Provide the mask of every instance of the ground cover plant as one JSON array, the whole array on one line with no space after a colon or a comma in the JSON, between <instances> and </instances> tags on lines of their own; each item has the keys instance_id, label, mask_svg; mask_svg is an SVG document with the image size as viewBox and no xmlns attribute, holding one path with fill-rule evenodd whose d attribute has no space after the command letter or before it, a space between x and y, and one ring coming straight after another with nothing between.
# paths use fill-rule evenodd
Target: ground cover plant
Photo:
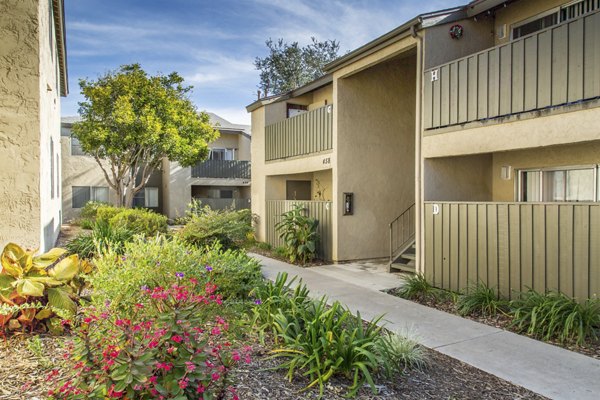
<instances>
[{"instance_id":1,"label":"ground cover plant","mask_svg":"<svg viewBox=\"0 0 600 400\"><path fill-rule=\"evenodd\" d=\"M352 398L366 381L376 394L375 376L379 373L391 375L412 367L424 366L423 355L415 344L410 345L402 343L406 339L383 333L383 328L378 325L382 317L367 322L363 321L360 314L354 315L338 301L329 306L325 298L310 300L307 288L300 281L292 290L293 281L287 282L286 274L279 274L274 283L267 283L252 293L257 296L253 312L255 324L264 332L274 332L276 347L272 352L273 356L285 360L275 368L287 370L286 375L291 382L298 374L310 380L304 391L318 385L320 396L323 396L325 386L332 377L342 376L350 382L347 387L347 395Z\"/></svg>"},{"instance_id":2,"label":"ground cover plant","mask_svg":"<svg viewBox=\"0 0 600 400\"><path fill-rule=\"evenodd\" d=\"M508 302L502 299L500 299L495 289L490 287L484 283L481 282L476 285L467 288L467 290L457 298L456 305L457 310L460 315L470 315L476 313L483 315L495 315L500 312L505 312L508 304Z\"/></svg>"},{"instance_id":3,"label":"ground cover plant","mask_svg":"<svg viewBox=\"0 0 600 400\"><path fill-rule=\"evenodd\" d=\"M100 308L92 307L86 310L80 326L77 330L70 357L73 372L50 394L53 399L158 398L182 399L193 398L216 399L237 398L230 379L229 374L234 365L244 359L249 362L249 347L235 348L224 335L229 325L222 317L216 317L211 320L206 318L202 308L212 306L222 307L221 297L215 294L216 286L209 282L200 286L197 280L180 277L180 282L167 288L157 287L140 290L148 301L135 305L136 313L123 315L118 310L107 306Z\"/></svg>"},{"instance_id":4,"label":"ground cover plant","mask_svg":"<svg viewBox=\"0 0 600 400\"><path fill-rule=\"evenodd\" d=\"M543 294L530 290L510 303L511 314L513 319L512 324L517 330L525 332L533 336L544 340L557 339L561 342L574 342L581 346L588 341L597 341L600 330L600 299L588 299L583 302L579 302L563 294L556 292L550 292Z\"/></svg>"},{"instance_id":5,"label":"ground cover plant","mask_svg":"<svg viewBox=\"0 0 600 400\"><path fill-rule=\"evenodd\" d=\"M526 292L514 294L515 298L510 301L499 296L494 289L481 282L470 286L465 292L457 294L433 287L425 278L419 275L405 277L405 283L402 288L391 290L392 294L452 313L471 318L483 323L525 334L541 340L547 341L596 358L600 358L600 299L596 298L577 300L560 293L552 291L541 293L530 289Z\"/></svg>"}]
</instances>

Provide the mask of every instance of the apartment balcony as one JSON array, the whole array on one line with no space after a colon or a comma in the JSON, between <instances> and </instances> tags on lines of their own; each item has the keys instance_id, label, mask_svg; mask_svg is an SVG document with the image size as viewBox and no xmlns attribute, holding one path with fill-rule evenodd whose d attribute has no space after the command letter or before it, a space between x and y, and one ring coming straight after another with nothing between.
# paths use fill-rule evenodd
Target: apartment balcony
<instances>
[{"instance_id":1,"label":"apartment balcony","mask_svg":"<svg viewBox=\"0 0 600 400\"><path fill-rule=\"evenodd\" d=\"M425 71L424 76L424 128L428 130L465 124L470 122L490 120L531 111L549 109L595 99L600 96L600 12L594 12L518 39Z\"/></svg>"},{"instance_id":2,"label":"apartment balcony","mask_svg":"<svg viewBox=\"0 0 600 400\"><path fill-rule=\"evenodd\" d=\"M201 162L192 167L192 178L199 178L230 179L243 179L247 180L251 179L251 170L250 161L228 160L206 160L208 161Z\"/></svg>"},{"instance_id":3,"label":"apartment balcony","mask_svg":"<svg viewBox=\"0 0 600 400\"><path fill-rule=\"evenodd\" d=\"M304 156L332 149L333 115L333 105L327 105L284 120L273 124L267 125L265 129L265 161L270 161L284 159L291 157Z\"/></svg>"}]
</instances>

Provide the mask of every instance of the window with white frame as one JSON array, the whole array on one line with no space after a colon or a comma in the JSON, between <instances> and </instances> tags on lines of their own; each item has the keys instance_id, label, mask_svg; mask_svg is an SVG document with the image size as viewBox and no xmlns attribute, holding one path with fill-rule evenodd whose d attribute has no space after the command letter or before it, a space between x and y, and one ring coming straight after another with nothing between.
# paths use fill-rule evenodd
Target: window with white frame
<instances>
[{"instance_id":1,"label":"window with white frame","mask_svg":"<svg viewBox=\"0 0 600 400\"><path fill-rule=\"evenodd\" d=\"M105 202L107 203L109 198L109 191L108 187L101 187L79 186L72 186L72 208L80 208L84 207L86 203L90 201Z\"/></svg>"},{"instance_id":2,"label":"window with white frame","mask_svg":"<svg viewBox=\"0 0 600 400\"><path fill-rule=\"evenodd\" d=\"M590 166L579 166L555 168L531 169L520 170L518 174L518 201L527 202L591 202L599 200L598 191L598 165Z\"/></svg>"},{"instance_id":3,"label":"window with white frame","mask_svg":"<svg viewBox=\"0 0 600 400\"><path fill-rule=\"evenodd\" d=\"M229 148L213 148L212 150L211 148L209 159L212 160L235 160L235 150L237 149Z\"/></svg>"},{"instance_id":4,"label":"window with white frame","mask_svg":"<svg viewBox=\"0 0 600 400\"><path fill-rule=\"evenodd\" d=\"M155 208L159 207L159 191L157 187L146 187L135 194L133 201L133 206L136 207Z\"/></svg>"},{"instance_id":5,"label":"window with white frame","mask_svg":"<svg viewBox=\"0 0 600 400\"><path fill-rule=\"evenodd\" d=\"M533 33L569 20L574 19L600 9L600 0L576 0L564 5L546 11L512 25L512 38L513 40Z\"/></svg>"}]
</instances>

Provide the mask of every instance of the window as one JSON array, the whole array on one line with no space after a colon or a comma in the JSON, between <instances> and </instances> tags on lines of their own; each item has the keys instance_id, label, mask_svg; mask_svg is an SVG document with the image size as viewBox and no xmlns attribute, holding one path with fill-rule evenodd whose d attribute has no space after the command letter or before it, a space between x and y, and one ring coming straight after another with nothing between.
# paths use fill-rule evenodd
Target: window
<instances>
[{"instance_id":1,"label":"window","mask_svg":"<svg viewBox=\"0 0 600 400\"><path fill-rule=\"evenodd\" d=\"M286 200L312 200L311 189L311 181L288 180L286 183Z\"/></svg>"},{"instance_id":2,"label":"window","mask_svg":"<svg viewBox=\"0 0 600 400\"><path fill-rule=\"evenodd\" d=\"M234 160L235 158L235 149L223 149L215 148L211 150L209 159L212 160Z\"/></svg>"},{"instance_id":3,"label":"window","mask_svg":"<svg viewBox=\"0 0 600 400\"><path fill-rule=\"evenodd\" d=\"M552 9L512 25L512 38L513 40L533 33L569 20L577 18L581 16L600 9L600 0L577 0L562 6Z\"/></svg>"},{"instance_id":4,"label":"window","mask_svg":"<svg viewBox=\"0 0 600 400\"><path fill-rule=\"evenodd\" d=\"M76 137L72 136L71 137L71 155L75 156L76 155L86 155L86 153L82 151L81 145L79 141Z\"/></svg>"},{"instance_id":5,"label":"window","mask_svg":"<svg viewBox=\"0 0 600 400\"><path fill-rule=\"evenodd\" d=\"M55 193L54 188L55 190L55 179L54 152L54 143L52 138L50 138L50 170L51 178L50 176L51 194L51 198L54 198Z\"/></svg>"},{"instance_id":6,"label":"window","mask_svg":"<svg viewBox=\"0 0 600 400\"><path fill-rule=\"evenodd\" d=\"M233 190L229 190L230 189L226 190L220 190L220 198L225 199L232 199L233 197Z\"/></svg>"},{"instance_id":7,"label":"window","mask_svg":"<svg viewBox=\"0 0 600 400\"><path fill-rule=\"evenodd\" d=\"M159 192L157 187L147 187L135 194L133 201L133 207L155 208L159 207L159 202L158 198L159 196Z\"/></svg>"},{"instance_id":8,"label":"window","mask_svg":"<svg viewBox=\"0 0 600 400\"><path fill-rule=\"evenodd\" d=\"M109 192L108 187L100 187L78 186L72 186L72 208L82 208L87 202L91 201L104 202L108 203Z\"/></svg>"},{"instance_id":9,"label":"window","mask_svg":"<svg viewBox=\"0 0 600 400\"><path fill-rule=\"evenodd\" d=\"M290 118L299 115L308 111L308 106L304 105L292 104L287 103L287 118Z\"/></svg>"},{"instance_id":10,"label":"window","mask_svg":"<svg viewBox=\"0 0 600 400\"><path fill-rule=\"evenodd\" d=\"M519 171L518 180L518 200L525 202L559 202L563 201L574 202L585 202L598 201L597 177L598 171L598 166L570 167L558 169L546 169L524 170Z\"/></svg>"}]
</instances>

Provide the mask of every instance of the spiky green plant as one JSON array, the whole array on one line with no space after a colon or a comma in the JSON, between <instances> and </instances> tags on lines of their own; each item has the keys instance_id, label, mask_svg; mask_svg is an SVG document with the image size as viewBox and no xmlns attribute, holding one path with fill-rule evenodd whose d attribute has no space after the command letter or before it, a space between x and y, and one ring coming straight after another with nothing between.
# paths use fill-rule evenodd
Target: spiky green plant
<instances>
[{"instance_id":1,"label":"spiky green plant","mask_svg":"<svg viewBox=\"0 0 600 400\"><path fill-rule=\"evenodd\" d=\"M510 302L510 307L513 317L512 326L535 337L545 340L555 339L561 342L574 342L579 345L583 345L590 340L597 340L600 327L600 299L595 298L579 302L561 293L555 292L550 292L543 294L530 289L528 292L522 294L520 298Z\"/></svg>"},{"instance_id":2,"label":"spiky green plant","mask_svg":"<svg viewBox=\"0 0 600 400\"><path fill-rule=\"evenodd\" d=\"M507 300L499 299L495 289L480 281L478 284L468 287L465 293L460 295L457 300L456 305L457 310L460 315L470 315L476 313L485 316L491 316L504 311L507 305Z\"/></svg>"},{"instance_id":3,"label":"spiky green plant","mask_svg":"<svg viewBox=\"0 0 600 400\"><path fill-rule=\"evenodd\" d=\"M406 299L424 301L432 300L436 301L440 300L444 300L452 297L452 293L436 288L426 279L424 275L418 274L403 277L403 284L398 293L399 296Z\"/></svg>"},{"instance_id":4,"label":"spiky green plant","mask_svg":"<svg viewBox=\"0 0 600 400\"><path fill-rule=\"evenodd\" d=\"M377 351L380 357L387 362L382 363L384 373L390 378L396 374L411 369L422 370L426 368L427 364L425 349L414 340L406 336L391 332L385 332L378 342Z\"/></svg>"}]
</instances>

